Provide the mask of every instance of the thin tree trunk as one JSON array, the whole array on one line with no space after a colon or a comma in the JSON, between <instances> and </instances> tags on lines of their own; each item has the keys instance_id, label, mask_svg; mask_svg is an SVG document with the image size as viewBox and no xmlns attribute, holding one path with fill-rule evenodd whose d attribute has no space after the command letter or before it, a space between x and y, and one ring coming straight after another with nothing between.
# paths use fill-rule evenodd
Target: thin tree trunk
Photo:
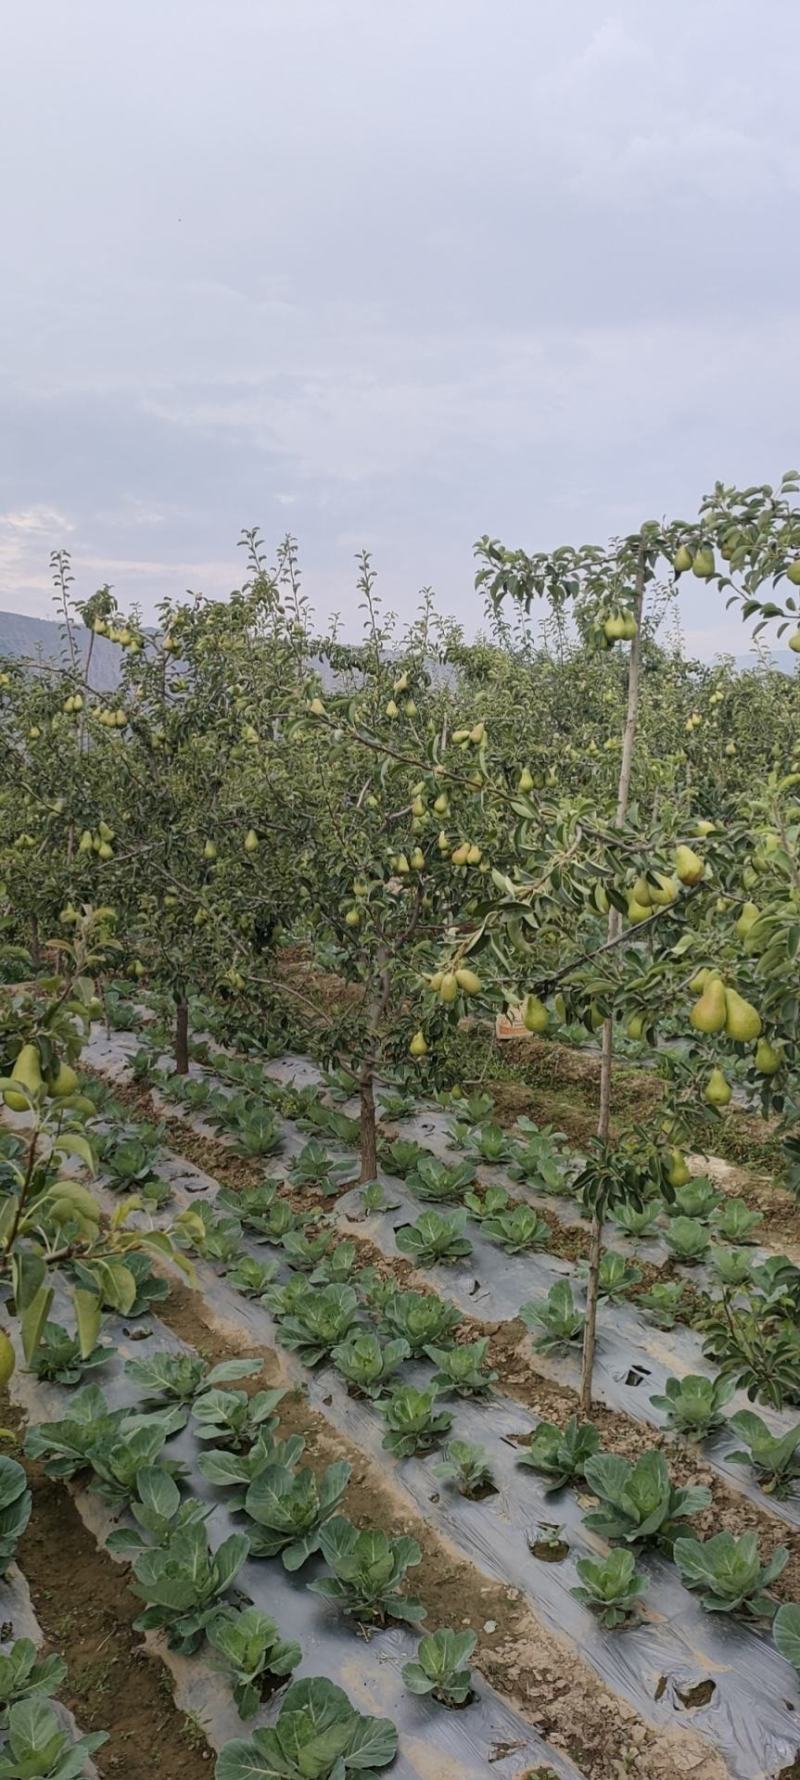
<instances>
[{"instance_id":1,"label":"thin tree trunk","mask_svg":"<svg viewBox=\"0 0 800 1780\"><path fill-rule=\"evenodd\" d=\"M187 1075L189 1071L189 1061L188 1006L185 1000L176 1000L175 1039L175 1066L177 1075Z\"/></svg>"},{"instance_id":2,"label":"thin tree trunk","mask_svg":"<svg viewBox=\"0 0 800 1780\"><path fill-rule=\"evenodd\" d=\"M375 1111L373 1058L369 1057L364 1063L361 1072L359 1085L360 1097L360 1153L361 1161L359 1183L364 1184L374 1181L377 1176L377 1137Z\"/></svg>"},{"instance_id":3,"label":"thin tree trunk","mask_svg":"<svg viewBox=\"0 0 800 1780\"><path fill-rule=\"evenodd\" d=\"M636 632L632 640L629 660L627 708L618 788L615 827L623 827L627 816L637 725L641 671L642 639L641 635L644 600L646 559L644 536L640 540L633 611L636 622ZM580 1389L580 1413L590 1415L592 1403L592 1386L596 1339L599 1274L603 1250L604 1206L598 1206L592 1219L587 1284L587 1295ZM602 1035L599 1109L597 1134L601 1143L607 1147L609 1141L613 1060L613 1022L609 1017L604 1023ZM609 910L607 935L609 943L615 941L620 933L622 917L616 907Z\"/></svg>"}]
</instances>

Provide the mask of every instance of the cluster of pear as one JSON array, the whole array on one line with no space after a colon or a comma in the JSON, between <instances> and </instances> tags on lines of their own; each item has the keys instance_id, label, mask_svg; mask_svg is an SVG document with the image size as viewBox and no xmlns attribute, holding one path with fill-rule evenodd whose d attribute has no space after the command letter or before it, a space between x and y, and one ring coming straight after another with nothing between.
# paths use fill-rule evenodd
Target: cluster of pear
<instances>
[{"instance_id":1,"label":"cluster of pear","mask_svg":"<svg viewBox=\"0 0 800 1780\"><path fill-rule=\"evenodd\" d=\"M432 992L437 993L441 1002L447 1005L454 1003L460 992L467 996L479 993L481 986L481 980L477 973L470 968L461 966L454 970L436 971L428 978L428 985Z\"/></svg>"},{"instance_id":2,"label":"cluster of pear","mask_svg":"<svg viewBox=\"0 0 800 1780\"><path fill-rule=\"evenodd\" d=\"M602 633L607 645L611 646L620 641L630 641L637 635L637 624L632 612L628 611L616 610L605 614L600 621Z\"/></svg>"},{"instance_id":3,"label":"cluster of pear","mask_svg":"<svg viewBox=\"0 0 800 1780\"><path fill-rule=\"evenodd\" d=\"M112 708L103 707L98 711L92 712L97 721L102 727L122 729L126 727L128 722L127 714L122 707Z\"/></svg>"},{"instance_id":4,"label":"cluster of pear","mask_svg":"<svg viewBox=\"0 0 800 1780\"><path fill-rule=\"evenodd\" d=\"M680 545L673 559L673 566L676 576L691 570L696 577L707 580L715 574L715 561L713 549L708 544L700 544L694 549L685 543Z\"/></svg>"},{"instance_id":5,"label":"cluster of pear","mask_svg":"<svg viewBox=\"0 0 800 1780\"><path fill-rule=\"evenodd\" d=\"M690 1013L690 1022L695 1030L704 1034L724 1034L735 1042L743 1044L755 1043L754 1067L763 1075L773 1075L781 1067L782 1054L763 1034L761 1017L757 1009L731 986L725 984L719 973L705 967L692 978L690 988L699 996ZM731 1099L731 1087L722 1070L717 1067L712 1072L705 1090L705 1098L711 1105L726 1106Z\"/></svg>"},{"instance_id":6,"label":"cluster of pear","mask_svg":"<svg viewBox=\"0 0 800 1780\"><path fill-rule=\"evenodd\" d=\"M78 843L78 853L85 853L95 852L102 861L109 861L114 855L113 845L114 831L105 822L101 821L96 832L87 828L82 831Z\"/></svg>"},{"instance_id":7,"label":"cluster of pear","mask_svg":"<svg viewBox=\"0 0 800 1780\"><path fill-rule=\"evenodd\" d=\"M685 843L676 848L674 875L669 875L656 871L638 877L628 893L628 918L635 923L645 920L659 908L669 906L678 897L678 883L691 887L701 882L705 874L705 864L698 854Z\"/></svg>"},{"instance_id":8,"label":"cluster of pear","mask_svg":"<svg viewBox=\"0 0 800 1780\"><path fill-rule=\"evenodd\" d=\"M69 694L63 703L63 711L69 714L78 713L83 709L84 700L81 693Z\"/></svg>"},{"instance_id":9,"label":"cluster of pear","mask_svg":"<svg viewBox=\"0 0 800 1780\"><path fill-rule=\"evenodd\" d=\"M104 636L109 640L135 653L141 650L143 642L142 636L132 630L126 625L119 627L115 626L111 621L98 616L92 623L92 628L95 634Z\"/></svg>"},{"instance_id":10,"label":"cluster of pear","mask_svg":"<svg viewBox=\"0 0 800 1780\"><path fill-rule=\"evenodd\" d=\"M79 1085L77 1073L70 1065L61 1061L54 1076L47 1080L43 1077L39 1052L35 1044L28 1043L22 1046L13 1067L10 1080L19 1084L19 1089L9 1088L4 1093L5 1104L14 1112L25 1112L30 1109L31 1101L36 1102L43 1094L63 1101L76 1093Z\"/></svg>"}]
</instances>

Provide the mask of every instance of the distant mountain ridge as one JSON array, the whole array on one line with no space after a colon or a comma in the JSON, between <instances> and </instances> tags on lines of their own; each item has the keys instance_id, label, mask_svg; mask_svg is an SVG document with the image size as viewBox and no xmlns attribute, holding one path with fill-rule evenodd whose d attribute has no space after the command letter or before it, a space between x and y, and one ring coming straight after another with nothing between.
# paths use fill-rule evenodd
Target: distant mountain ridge
<instances>
[{"instance_id":1,"label":"distant mountain ridge","mask_svg":"<svg viewBox=\"0 0 800 1780\"><path fill-rule=\"evenodd\" d=\"M62 626L56 621L15 613L0 611L0 656L24 657L45 662L56 662L67 658ZM120 653L117 647L101 637L95 637L92 655L92 683L96 689L103 692L112 690L119 681ZM776 670L786 674L798 672L798 658L786 649L777 649L770 655L770 663ZM83 626L77 626L74 634L85 662L91 635ZM757 658L753 654L734 657L735 667L740 671L751 670L758 665ZM335 684L335 677L325 663L319 665L325 686Z\"/></svg>"},{"instance_id":2,"label":"distant mountain ridge","mask_svg":"<svg viewBox=\"0 0 800 1780\"><path fill-rule=\"evenodd\" d=\"M0 611L0 655L49 663L68 662L68 651L63 628L57 621ZM120 650L106 639L95 635L92 653L91 678L94 688L103 692L112 690L119 681ZM77 646L85 663L92 634L80 624L74 631Z\"/></svg>"}]
</instances>

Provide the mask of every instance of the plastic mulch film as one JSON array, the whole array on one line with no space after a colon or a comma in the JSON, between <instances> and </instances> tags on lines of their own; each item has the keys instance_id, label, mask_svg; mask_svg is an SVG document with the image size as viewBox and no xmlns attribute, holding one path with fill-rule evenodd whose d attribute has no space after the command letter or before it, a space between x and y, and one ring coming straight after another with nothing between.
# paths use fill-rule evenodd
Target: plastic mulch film
<instances>
[{"instance_id":1,"label":"plastic mulch film","mask_svg":"<svg viewBox=\"0 0 800 1780\"><path fill-rule=\"evenodd\" d=\"M399 1753L391 1770L392 1780L486 1780L487 1774L510 1780L540 1768L562 1780L582 1780L578 1769L560 1752L551 1747L477 1676L475 1698L466 1711L452 1711L408 1692L402 1681L401 1666L415 1655L417 1637L403 1627L386 1628L365 1641L356 1627L305 1587L324 1567L319 1557L310 1559L299 1574L289 1575L278 1559L249 1561L239 1574L234 1587L277 1621L282 1636L299 1640L303 1657L292 1679L321 1674L343 1688L359 1711L392 1718L399 1730ZM228 1684L202 1653L184 1657L169 1650L157 1633L145 1637L171 1669L178 1706L196 1718L216 1751L232 1738L249 1736L254 1725L275 1721L282 1693L274 1694L253 1720L242 1725ZM132 1341L125 1335L123 1320L109 1319L105 1331L116 1336L114 1360L92 1377L112 1407L138 1405L137 1385L124 1375L123 1360L162 1350L186 1352L185 1345L152 1318L150 1339ZM186 1464L185 1491L214 1504L207 1526L213 1548L232 1532L246 1530L246 1519L229 1515L223 1492L215 1491L196 1466L203 1448L195 1439L190 1424L168 1444L168 1453ZM43 1385L20 1369L13 1377L14 1393L32 1423L68 1414L69 1393L60 1387ZM73 1489L78 1510L99 1543L121 1520L98 1495L83 1487Z\"/></svg>"}]
</instances>

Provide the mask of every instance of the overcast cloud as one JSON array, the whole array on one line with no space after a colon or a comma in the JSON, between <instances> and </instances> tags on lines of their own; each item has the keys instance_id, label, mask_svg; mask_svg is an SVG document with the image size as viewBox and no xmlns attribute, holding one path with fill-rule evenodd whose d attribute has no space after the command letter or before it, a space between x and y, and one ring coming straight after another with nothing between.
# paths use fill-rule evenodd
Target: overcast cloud
<instances>
[{"instance_id":1,"label":"overcast cloud","mask_svg":"<svg viewBox=\"0 0 800 1780\"><path fill-rule=\"evenodd\" d=\"M237 581L239 529L258 523L271 547L288 528L299 537L307 590L323 615L337 609L354 635L353 553L372 549L387 602L410 615L421 585L433 583L442 605L474 629L482 611L472 587L474 538L485 532L530 548L603 539L650 516L692 514L712 482L774 479L797 460L800 381L797 70L800 65L800 11L795 0L673 0L661 6L633 0L288 0L6 0L0 73L3 275L0 285L0 607L49 615L48 552L69 546L83 593L107 580L151 617L158 597L193 587L220 594ZM741 628L699 583L682 603L687 644L701 654L744 648Z\"/></svg>"}]
</instances>

